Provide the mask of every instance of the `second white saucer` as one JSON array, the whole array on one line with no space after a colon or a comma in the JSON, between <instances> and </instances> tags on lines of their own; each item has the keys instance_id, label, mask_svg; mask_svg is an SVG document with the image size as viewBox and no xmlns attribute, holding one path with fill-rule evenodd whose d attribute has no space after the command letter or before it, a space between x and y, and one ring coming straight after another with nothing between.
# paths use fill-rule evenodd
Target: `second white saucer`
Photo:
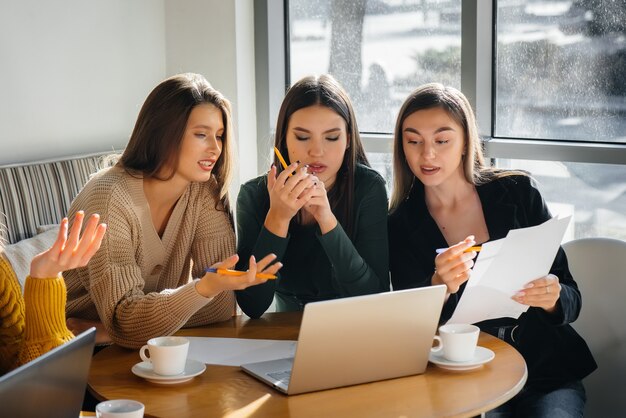
<instances>
[{"instance_id":1,"label":"second white saucer","mask_svg":"<svg viewBox=\"0 0 626 418\"><path fill-rule=\"evenodd\" d=\"M440 353L430 353L429 357L429 361L442 368L455 371L461 371L475 369L490 361L495 357L495 353L491 350L485 347L477 346L473 359L465 362L457 362L448 360Z\"/></svg>"},{"instance_id":2,"label":"second white saucer","mask_svg":"<svg viewBox=\"0 0 626 418\"><path fill-rule=\"evenodd\" d=\"M131 369L132 373L147 380L147 381L160 384L173 384L182 383L190 380L196 376L201 374L206 370L206 366L204 363L191 359L187 359L184 371L180 374L169 376L160 375L154 372L153 369L152 364L148 362L141 362L134 365Z\"/></svg>"}]
</instances>

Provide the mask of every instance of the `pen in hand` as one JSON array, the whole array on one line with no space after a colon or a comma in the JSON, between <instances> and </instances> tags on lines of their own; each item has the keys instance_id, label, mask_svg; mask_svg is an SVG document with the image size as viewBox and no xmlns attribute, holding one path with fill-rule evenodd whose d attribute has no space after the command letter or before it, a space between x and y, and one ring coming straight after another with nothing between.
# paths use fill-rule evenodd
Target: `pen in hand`
<instances>
[{"instance_id":1,"label":"pen in hand","mask_svg":"<svg viewBox=\"0 0 626 418\"><path fill-rule=\"evenodd\" d=\"M288 166L285 160L280 152L277 147L274 147L274 151L284 169L287 170ZM289 177L293 175L290 172Z\"/></svg>"},{"instance_id":2,"label":"pen in hand","mask_svg":"<svg viewBox=\"0 0 626 418\"><path fill-rule=\"evenodd\" d=\"M470 252L474 251L478 252L481 250L481 246L473 246L464 250L463 252ZM436 253L439 254L440 254L449 249L447 248L438 248L440 249L436 249Z\"/></svg>"},{"instance_id":3,"label":"pen in hand","mask_svg":"<svg viewBox=\"0 0 626 418\"><path fill-rule=\"evenodd\" d=\"M216 268L210 267L212 268L206 268L204 272L208 272L232 276L239 276L244 275L248 272L220 268ZM265 273L257 273L256 276L257 278L266 279L276 279L277 277L276 275Z\"/></svg>"}]
</instances>

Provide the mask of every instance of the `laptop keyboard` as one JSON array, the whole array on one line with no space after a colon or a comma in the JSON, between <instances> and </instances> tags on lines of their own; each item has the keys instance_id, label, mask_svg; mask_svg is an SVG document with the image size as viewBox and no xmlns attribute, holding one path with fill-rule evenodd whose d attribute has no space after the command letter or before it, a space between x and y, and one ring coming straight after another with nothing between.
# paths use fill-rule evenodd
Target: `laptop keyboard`
<instances>
[{"instance_id":1,"label":"laptop keyboard","mask_svg":"<svg viewBox=\"0 0 626 418\"><path fill-rule=\"evenodd\" d=\"M290 377L291 373L291 370L286 370L286 371L267 373L268 376L287 385L289 384Z\"/></svg>"}]
</instances>

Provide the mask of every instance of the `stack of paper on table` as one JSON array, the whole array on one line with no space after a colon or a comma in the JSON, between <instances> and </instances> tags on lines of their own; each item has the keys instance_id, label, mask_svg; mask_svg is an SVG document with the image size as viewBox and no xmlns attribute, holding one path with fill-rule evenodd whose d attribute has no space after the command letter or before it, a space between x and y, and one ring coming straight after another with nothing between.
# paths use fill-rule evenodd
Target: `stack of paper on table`
<instances>
[{"instance_id":1,"label":"stack of paper on table","mask_svg":"<svg viewBox=\"0 0 626 418\"><path fill-rule=\"evenodd\" d=\"M505 238L483 244L462 296L451 318L447 323L475 323L486 320L504 317L517 318L529 308L511 299L514 294L523 289L527 283L548 274L570 220L571 216L561 218L555 217L537 226L511 230Z\"/></svg>"},{"instance_id":2,"label":"stack of paper on table","mask_svg":"<svg viewBox=\"0 0 626 418\"><path fill-rule=\"evenodd\" d=\"M190 344L188 358L208 364L232 366L239 366L242 364L285 358L294 357L297 341L289 340L279 340L232 338L202 337L185 337L190 340Z\"/></svg>"}]
</instances>

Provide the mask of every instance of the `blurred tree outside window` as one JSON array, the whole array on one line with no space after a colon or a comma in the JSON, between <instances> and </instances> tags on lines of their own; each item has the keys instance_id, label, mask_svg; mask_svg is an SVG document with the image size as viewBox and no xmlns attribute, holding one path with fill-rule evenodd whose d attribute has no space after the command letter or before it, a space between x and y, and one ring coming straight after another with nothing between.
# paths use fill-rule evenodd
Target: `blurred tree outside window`
<instances>
[{"instance_id":1,"label":"blurred tree outside window","mask_svg":"<svg viewBox=\"0 0 626 418\"><path fill-rule=\"evenodd\" d=\"M290 84L309 74L329 73L336 77L348 92L354 104L360 130L369 133L392 133L398 108L410 91L426 82L437 81L460 88L461 26L461 0L319 0L314 2L307 0L290 0L288 4L289 22Z\"/></svg>"}]
</instances>

